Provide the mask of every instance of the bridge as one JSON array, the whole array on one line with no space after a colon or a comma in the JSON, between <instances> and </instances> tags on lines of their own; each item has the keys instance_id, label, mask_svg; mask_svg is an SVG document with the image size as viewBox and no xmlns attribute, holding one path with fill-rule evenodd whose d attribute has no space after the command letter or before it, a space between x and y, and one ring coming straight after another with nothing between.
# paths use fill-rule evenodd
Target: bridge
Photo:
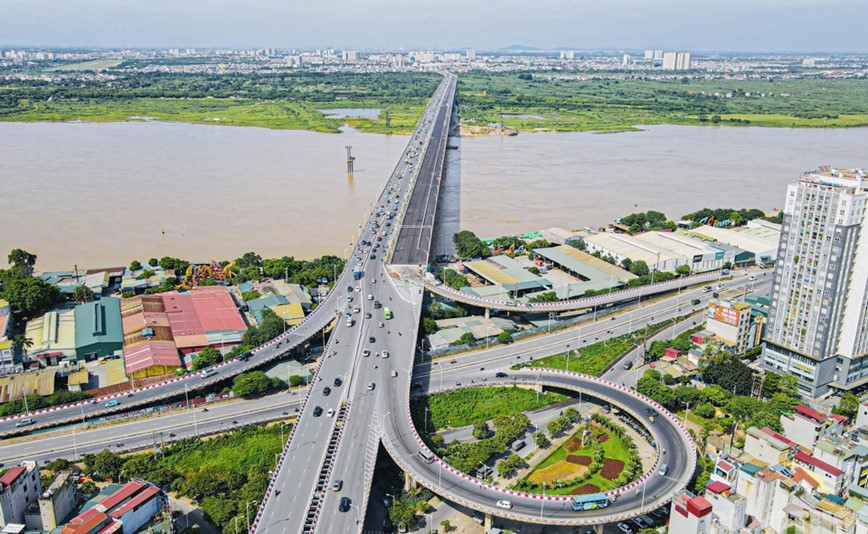
<instances>
[{"instance_id":1,"label":"bridge","mask_svg":"<svg viewBox=\"0 0 868 534\"><path fill-rule=\"evenodd\" d=\"M438 488L446 497L483 512L549 524L595 524L645 512L642 506L627 494L633 485L614 492L621 495L605 515L574 514L565 508L563 499L546 497L542 504L552 503L548 515L531 513L541 496L510 492L513 509L508 511L491 507L504 492L450 469L440 459L430 464L417 460L421 444L407 412L424 285L397 277L393 265L418 267L428 262L451 112L454 105L456 78L447 73L431 100L399 162L378 199L345 270L324 302L303 323L253 351L249 361L230 361L215 367L216 375L196 374L135 391L134 396L123 398L119 408L105 408L105 398L29 414L41 428L126 410L207 386L289 355L337 318L314 381L301 401L300 413L283 450L253 525L256 532L361 532L376 456L381 443L408 475L433 489L435 468ZM546 372L537 376L540 385L591 392L631 413L651 402L615 385L586 377ZM692 445L675 421L649 430L685 466L694 465ZM639 482L652 493L652 501L664 502L685 483L679 478L659 480L649 471ZM0 421L3 436L20 432L14 426L16 417ZM391 213L397 208L396 231L390 229ZM349 499L346 513L337 512L343 497ZM352 270L357 264L364 275L354 281ZM287 398L287 406L298 404L298 397ZM331 490L336 480L343 482L339 491ZM667 413L661 420L673 421Z\"/></svg>"}]
</instances>

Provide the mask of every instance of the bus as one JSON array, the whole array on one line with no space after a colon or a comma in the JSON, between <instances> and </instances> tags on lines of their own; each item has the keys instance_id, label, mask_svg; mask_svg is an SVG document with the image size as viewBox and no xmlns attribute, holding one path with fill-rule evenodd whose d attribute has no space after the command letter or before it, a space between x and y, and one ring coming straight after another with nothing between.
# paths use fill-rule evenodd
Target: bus
<instances>
[{"instance_id":1,"label":"bus","mask_svg":"<svg viewBox=\"0 0 868 534\"><path fill-rule=\"evenodd\" d=\"M600 508L606 508L609 504L609 500L604 493L596 493L598 494L579 495L572 498L571 504L574 511L579 511L592 510Z\"/></svg>"},{"instance_id":2,"label":"bus","mask_svg":"<svg viewBox=\"0 0 868 534\"><path fill-rule=\"evenodd\" d=\"M384 307L384 318L388 320L392 318L392 314L389 308L388 307Z\"/></svg>"}]
</instances>

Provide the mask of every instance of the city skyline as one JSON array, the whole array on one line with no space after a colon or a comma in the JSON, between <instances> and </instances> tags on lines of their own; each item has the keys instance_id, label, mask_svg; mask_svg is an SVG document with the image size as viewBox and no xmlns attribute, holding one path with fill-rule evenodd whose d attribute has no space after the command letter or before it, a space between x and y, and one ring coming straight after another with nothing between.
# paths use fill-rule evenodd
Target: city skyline
<instances>
[{"instance_id":1,"label":"city skyline","mask_svg":"<svg viewBox=\"0 0 868 534\"><path fill-rule=\"evenodd\" d=\"M511 0L498 3L497 11L486 5L465 5L455 0L409 6L395 0L374 0L361 5L341 0L329 4L289 5L269 0L253 0L241 8L225 0L210 2L192 0L179 5L163 0L145 2L137 0L118 5L106 0L84 0L72 6L41 1L4 0L0 32L4 45L58 47L155 48L165 47L236 48L342 48L391 50L472 48L482 50L496 50L518 45L543 49L607 50L686 49L698 52L868 53L868 45L852 38L868 15L868 4L851 0L797 0L761 0L744 7L717 0L706 2L699 8L685 0L665 0L650 6L636 0L624 0L613 6L580 0L567 7L553 0L543 0L532 5ZM825 27L835 27L835 33L824 32L822 40L813 38Z\"/></svg>"}]
</instances>

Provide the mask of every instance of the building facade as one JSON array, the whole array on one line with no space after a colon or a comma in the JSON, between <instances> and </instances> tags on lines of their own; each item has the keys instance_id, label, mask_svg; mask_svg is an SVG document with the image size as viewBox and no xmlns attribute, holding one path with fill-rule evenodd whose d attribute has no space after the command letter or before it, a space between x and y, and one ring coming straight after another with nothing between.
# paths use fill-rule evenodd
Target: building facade
<instances>
[{"instance_id":1,"label":"building facade","mask_svg":"<svg viewBox=\"0 0 868 534\"><path fill-rule=\"evenodd\" d=\"M39 472L34 462L23 462L22 465L9 468L0 478L0 527L4 527L10 524L24 524L26 511L31 504L37 501L39 495L42 491Z\"/></svg>"},{"instance_id":2,"label":"building facade","mask_svg":"<svg viewBox=\"0 0 868 534\"><path fill-rule=\"evenodd\" d=\"M779 249L779 257L775 268L769 322L765 337L762 366L773 371L798 376L800 393L814 398L824 395L833 388L851 389L868 382L868 312L868 232L864 231L866 200L866 172L860 169L841 170L822 167L815 171L803 173L797 183L788 186Z\"/></svg>"}]
</instances>

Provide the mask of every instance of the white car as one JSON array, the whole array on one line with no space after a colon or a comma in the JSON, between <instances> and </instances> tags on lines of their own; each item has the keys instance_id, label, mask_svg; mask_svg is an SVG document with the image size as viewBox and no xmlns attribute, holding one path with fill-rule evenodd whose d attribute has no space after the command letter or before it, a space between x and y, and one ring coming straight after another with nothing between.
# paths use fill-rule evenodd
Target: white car
<instances>
[{"instance_id":1,"label":"white car","mask_svg":"<svg viewBox=\"0 0 868 534\"><path fill-rule=\"evenodd\" d=\"M497 507L509 510L510 509L512 508L512 505L510 501L506 500L498 500L496 504Z\"/></svg>"},{"instance_id":2,"label":"white car","mask_svg":"<svg viewBox=\"0 0 868 534\"><path fill-rule=\"evenodd\" d=\"M395 378L396 377L398 376L398 372L394 370L392 371L391 372L391 377Z\"/></svg>"},{"instance_id":3,"label":"white car","mask_svg":"<svg viewBox=\"0 0 868 534\"><path fill-rule=\"evenodd\" d=\"M388 351L387 350L383 350L381 354L382 358L387 359L385 358L389 358L390 355Z\"/></svg>"},{"instance_id":4,"label":"white car","mask_svg":"<svg viewBox=\"0 0 868 534\"><path fill-rule=\"evenodd\" d=\"M364 349L362 353L363 357L369 357L371 353L369 349Z\"/></svg>"},{"instance_id":5,"label":"white car","mask_svg":"<svg viewBox=\"0 0 868 534\"><path fill-rule=\"evenodd\" d=\"M355 292L359 292L361 291L360 286L355 286L354 292L355 290Z\"/></svg>"},{"instance_id":6,"label":"white car","mask_svg":"<svg viewBox=\"0 0 868 534\"><path fill-rule=\"evenodd\" d=\"M372 294L369 294L367 298L367 299L372 301L373 299L374 301L374 298Z\"/></svg>"},{"instance_id":7,"label":"white car","mask_svg":"<svg viewBox=\"0 0 868 534\"><path fill-rule=\"evenodd\" d=\"M632 534L632 530L627 524L623 523L618 523L617 526L618 529L625 534Z\"/></svg>"},{"instance_id":8,"label":"white car","mask_svg":"<svg viewBox=\"0 0 868 534\"><path fill-rule=\"evenodd\" d=\"M327 417L333 417L334 415L334 409L329 408L327 412Z\"/></svg>"}]
</instances>

